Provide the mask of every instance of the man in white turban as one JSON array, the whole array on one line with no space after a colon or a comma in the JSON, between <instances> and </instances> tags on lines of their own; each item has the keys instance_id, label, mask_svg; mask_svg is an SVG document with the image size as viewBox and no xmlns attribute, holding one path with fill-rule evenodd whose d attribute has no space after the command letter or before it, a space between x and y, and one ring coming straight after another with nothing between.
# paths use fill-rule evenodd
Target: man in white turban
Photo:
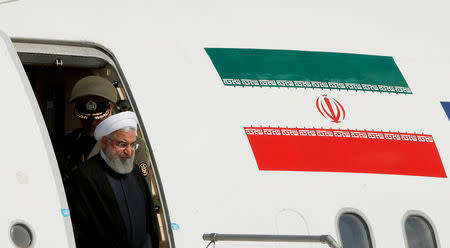
<instances>
[{"instance_id":1,"label":"man in white turban","mask_svg":"<svg viewBox=\"0 0 450 248\"><path fill-rule=\"evenodd\" d=\"M133 168L134 154L136 146L136 138L137 120L136 115L132 112L127 111L111 116L97 126L94 133L94 136L97 141L101 140L102 145L102 149L100 152L101 156L106 162L112 170L120 174L126 174L131 172Z\"/></svg>"},{"instance_id":2,"label":"man in white turban","mask_svg":"<svg viewBox=\"0 0 450 248\"><path fill-rule=\"evenodd\" d=\"M101 140L102 147L100 153L88 160L74 172L70 179L69 196L69 204L77 247L108 247L145 248L158 247L158 239L152 223L153 216L150 194L144 178L137 165L133 164L136 143L137 118L133 112L123 112L107 118L96 127L94 135L96 140Z\"/></svg>"}]
</instances>

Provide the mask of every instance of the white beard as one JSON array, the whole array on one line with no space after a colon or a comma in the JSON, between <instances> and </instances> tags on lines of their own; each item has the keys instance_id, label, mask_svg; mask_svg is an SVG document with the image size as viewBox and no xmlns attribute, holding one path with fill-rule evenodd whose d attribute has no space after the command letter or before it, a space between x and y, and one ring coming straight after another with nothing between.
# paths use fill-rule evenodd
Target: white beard
<instances>
[{"instance_id":1,"label":"white beard","mask_svg":"<svg viewBox=\"0 0 450 248\"><path fill-rule=\"evenodd\" d=\"M133 169L134 164L134 160L135 154L134 154L127 159L113 158L112 152L109 145L107 145L105 153L106 161L110 168L117 173L122 174L126 174L130 173Z\"/></svg>"}]
</instances>

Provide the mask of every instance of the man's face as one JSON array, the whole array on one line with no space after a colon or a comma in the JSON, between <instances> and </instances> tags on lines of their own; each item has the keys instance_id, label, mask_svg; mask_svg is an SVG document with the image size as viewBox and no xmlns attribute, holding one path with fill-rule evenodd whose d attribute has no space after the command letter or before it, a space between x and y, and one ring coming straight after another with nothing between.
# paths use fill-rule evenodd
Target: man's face
<instances>
[{"instance_id":1,"label":"man's face","mask_svg":"<svg viewBox=\"0 0 450 248\"><path fill-rule=\"evenodd\" d=\"M136 134L134 130L127 132L120 130L118 130L111 135L111 137L102 137L102 143L103 151L106 157L107 163L111 169L118 173L123 174L127 174L131 172L133 168L134 154L136 146Z\"/></svg>"},{"instance_id":2,"label":"man's face","mask_svg":"<svg viewBox=\"0 0 450 248\"><path fill-rule=\"evenodd\" d=\"M91 119L87 117L89 119L81 119L83 132L88 135L93 137L97 125L101 123L107 117L111 116L112 112L113 105L108 102L105 98L97 96L89 96L81 97L77 100L75 108L82 114L91 113L90 111L102 113L105 113L106 116L102 116L102 119L96 119L98 120ZM107 108L109 111L107 112Z\"/></svg>"},{"instance_id":3,"label":"man's face","mask_svg":"<svg viewBox=\"0 0 450 248\"><path fill-rule=\"evenodd\" d=\"M126 132L122 130L117 130L119 131L115 131L112 135L112 138L106 138L109 144L111 150L111 154L113 159L120 159L122 160L132 158L130 157L134 155L136 144L136 135L135 130L131 130L128 132Z\"/></svg>"}]
</instances>

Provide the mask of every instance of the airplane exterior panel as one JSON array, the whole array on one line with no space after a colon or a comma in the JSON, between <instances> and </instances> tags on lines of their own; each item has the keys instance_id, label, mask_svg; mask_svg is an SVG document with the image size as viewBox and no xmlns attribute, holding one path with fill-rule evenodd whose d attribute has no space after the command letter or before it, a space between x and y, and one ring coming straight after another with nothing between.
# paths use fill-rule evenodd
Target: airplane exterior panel
<instances>
[{"instance_id":1,"label":"airplane exterior panel","mask_svg":"<svg viewBox=\"0 0 450 248\"><path fill-rule=\"evenodd\" d=\"M109 10L104 9L105 1L91 2L18 1L0 6L0 28L10 36L34 39L91 42L105 47L114 54L132 94L146 130L165 195L174 242L170 247L206 247L207 243L201 239L203 233L280 234L280 229L290 234L329 234L341 243L337 221L342 213L353 212L361 215L370 229L374 247L407 247L403 227L405 215L413 213L425 213L435 229L439 248L450 247L448 212L450 208L450 184L446 175L450 168L450 143L449 120L440 102L449 102L450 87L448 81L450 35L445 31L450 21L448 3L425 4L407 1L363 3L355 1L310 3L305 1L287 2L230 0L225 2L196 1L182 2L173 1L157 2L108 3ZM263 69L260 75L241 70L239 75L222 75L207 52L208 48L233 49L279 50L313 54L345 54L362 55L383 60L396 79L380 91L385 71L363 71L349 84L344 84L355 72L373 67L341 63L342 68L350 69L350 77L337 76L333 66L325 67L315 64L309 76L319 75L323 78L301 78L298 69L281 71L276 76ZM44 169L31 167L31 158L18 151L12 156L23 158L23 163L8 169L11 176L24 165L26 171L41 173L38 182L35 176L29 178L46 193L45 200L36 201L36 210L24 216L24 208L7 208L15 211L3 217L21 216L46 237L52 233L57 222L61 246L64 235L72 235L63 226L64 219L52 215L62 208L54 182L59 180L47 164L56 162L49 157L41 136L30 131L37 126L30 104L19 101L25 115L15 127L25 130L24 137L30 137L30 145L36 148L32 162L38 161ZM330 130L334 136L321 139L292 139L295 146L311 145L327 149L314 160L314 155L298 156L298 150L282 150L287 138L249 137L246 129L264 128L305 130ZM362 131L369 138L369 133L403 135L409 140L374 141L351 137L347 140L335 137L333 131ZM296 158L293 170L259 170L269 156L271 166L283 166L282 153ZM218 242L215 247L274 247L280 244ZM16 98L25 99L21 88L15 88L6 102L18 104ZM2 194L11 202L23 205L25 201L4 190ZM36 197L36 191L23 187L14 191L29 197ZM280 220L280 212L287 209L295 211L291 220ZM255 66L247 60L239 60L232 66L239 69ZM323 160L343 166L346 170L331 170ZM366 84L357 78L363 74L368 78L381 80ZM267 138L278 152L269 154L264 150L269 148ZM311 162L309 170L299 169L304 161ZM6 177L5 186L16 185L10 177ZM352 154L346 147L369 155ZM379 157L392 151L397 152L395 156ZM10 245L3 236L0 245ZM284 62L270 60L263 65ZM360 166L370 164L371 172ZM338 84L329 84L333 75ZM18 113L4 112L6 116L14 116ZM4 233L7 220L1 222ZM430 141L421 143L419 136ZM307 244L303 247L325 247ZM8 158L9 164L15 164L15 160ZM339 160L341 152L348 154ZM0 77L7 74L0 70Z\"/></svg>"},{"instance_id":2,"label":"airplane exterior panel","mask_svg":"<svg viewBox=\"0 0 450 248\"><path fill-rule=\"evenodd\" d=\"M8 37L0 31L0 80L6 89L0 101L3 106L7 106L2 113L3 117L0 126L4 136L1 148L3 152L4 161L0 181L6 185L0 188L0 193L5 200L2 201L2 212L0 216L1 228L3 235L0 236L0 247L12 247L9 228L14 224L26 224L32 231L32 247L68 247L70 241L74 241L72 236L66 237L67 232L71 236L72 230L63 188L61 181L57 181L59 175L56 160L51 149L51 143L30 85L12 44Z\"/></svg>"}]
</instances>

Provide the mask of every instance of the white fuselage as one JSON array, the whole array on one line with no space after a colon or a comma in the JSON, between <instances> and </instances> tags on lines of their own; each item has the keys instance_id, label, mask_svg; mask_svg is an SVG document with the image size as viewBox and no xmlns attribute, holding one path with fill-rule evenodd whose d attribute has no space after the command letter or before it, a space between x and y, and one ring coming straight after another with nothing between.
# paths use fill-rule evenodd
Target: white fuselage
<instances>
[{"instance_id":1,"label":"white fuselage","mask_svg":"<svg viewBox=\"0 0 450 248\"><path fill-rule=\"evenodd\" d=\"M357 213L367 222L374 247L406 247L404 222L407 215L416 214L426 217L434 229L438 247L450 247L449 199L450 187L447 177L320 171L260 170L244 127L273 127L366 130L432 135L444 171L450 172L450 143L449 120L439 102L450 101L450 84L448 80L450 45L448 3L418 4L409 1L364 3L356 1L340 2L278 1L202 1L176 2L138 1L129 3L104 1L19 1L0 4L0 30L10 38L88 43L104 47L115 57L139 112L159 175L160 190L164 192L173 247L206 247L201 235L208 233L315 235L330 234L341 244L338 223L339 216L346 212ZM2 104L3 168L0 193L3 197L0 219L0 247L11 246L8 229L14 221L23 221L31 226L35 237L34 247L75 247L70 218L62 215L60 210L68 208L52 145L31 88L21 73L6 74L22 66L14 63L2 42L0 52L0 79L3 85ZM327 52L392 56L413 94L303 88L225 86L204 48L245 48ZM316 106L316 99L324 94L339 100L347 114L345 121L334 123L320 114ZM216 247L273 247L274 244L218 242ZM326 247L319 244L300 244L304 247ZM327 151L320 151L317 161L327 156Z\"/></svg>"}]
</instances>

